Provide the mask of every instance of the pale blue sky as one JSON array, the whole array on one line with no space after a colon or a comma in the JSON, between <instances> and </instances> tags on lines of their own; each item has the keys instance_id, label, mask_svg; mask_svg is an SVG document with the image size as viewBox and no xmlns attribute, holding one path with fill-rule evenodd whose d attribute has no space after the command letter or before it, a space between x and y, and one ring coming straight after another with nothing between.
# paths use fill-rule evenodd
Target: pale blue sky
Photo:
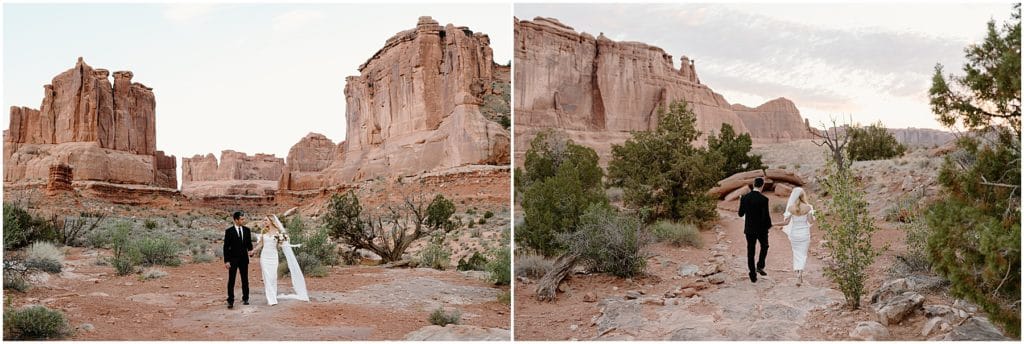
<instances>
[{"instance_id":1,"label":"pale blue sky","mask_svg":"<svg viewBox=\"0 0 1024 344\"><path fill-rule=\"evenodd\" d=\"M730 102L753 106L778 97L790 98L814 126L831 115L852 116L855 121L865 123L881 120L888 127L941 128L928 106L927 92L935 63L944 63L946 72L960 73L965 47L982 39L986 32L986 24L991 18L1001 22L1009 18L1012 7L1009 3L901 3L861 2L818 4L754 3L738 4L517 4L514 11L519 20L532 20L535 16L553 17L576 29L596 35L602 32L611 39L643 42L660 47L673 56L676 67L684 54L696 61L696 69L701 81L723 95Z\"/></svg>"},{"instance_id":2,"label":"pale blue sky","mask_svg":"<svg viewBox=\"0 0 1024 344\"><path fill-rule=\"evenodd\" d=\"M47 4L4 4L3 127L8 127L10 105L39 107L44 87L57 74L72 67L80 55L94 68L134 71L134 80L153 88L157 104L157 147L180 158L232 149L249 153L272 153L285 158L290 147L309 132L320 132L337 143L345 137L344 77L358 74L357 68L383 46L387 38L402 30L414 28L419 16L431 16L442 25L449 23L489 35L496 62L504 64L511 60L512 21L510 4L465 4L443 5L411 4L316 4L308 5L260 4Z\"/></svg>"}]
</instances>

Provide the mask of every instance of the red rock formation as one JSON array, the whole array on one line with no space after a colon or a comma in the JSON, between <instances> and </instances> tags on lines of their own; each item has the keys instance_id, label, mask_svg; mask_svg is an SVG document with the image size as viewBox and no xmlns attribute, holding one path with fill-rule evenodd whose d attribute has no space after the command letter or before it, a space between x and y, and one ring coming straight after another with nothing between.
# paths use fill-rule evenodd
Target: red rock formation
<instances>
[{"instance_id":1,"label":"red rock formation","mask_svg":"<svg viewBox=\"0 0 1024 344\"><path fill-rule=\"evenodd\" d=\"M730 107L743 121L754 142L766 143L785 142L800 139L808 139L814 137L807 131L807 122L801 116L799 111L793 102L785 98L777 98L761 105L756 108L751 108L738 104L734 104Z\"/></svg>"},{"instance_id":2,"label":"red rock formation","mask_svg":"<svg viewBox=\"0 0 1024 344\"><path fill-rule=\"evenodd\" d=\"M564 131L575 141L595 149L605 163L610 155L610 146L628 140L631 131L652 130L657 124L657 110L676 100L686 100L697 116L697 129L706 132L717 132L723 123L728 123L739 133L751 132L750 126L754 127L755 140L765 129L789 125L792 119L800 120L799 113L779 101L766 103L764 108L746 110L742 117L724 97L702 83L696 73L695 63L686 56L681 57L680 68L673 67L672 57L660 48L637 42L615 42L601 35L595 37L586 33L578 33L555 19L538 17L531 21L515 20L515 133L517 157L522 157L536 133L546 128L554 128ZM789 137L798 138L800 126L790 131ZM787 124L774 124L775 118L785 118Z\"/></svg>"},{"instance_id":3,"label":"red rock formation","mask_svg":"<svg viewBox=\"0 0 1024 344\"><path fill-rule=\"evenodd\" d=\"M421 17L416 28L400 32L386 41L385 46L359 68L361 75L345 78L347 138L335 148L333 161L317 175L313 170L325 161L318 157L313 165L296 155L294 164L289 154L289 172L280 182L282 190L308 190L379 177L408 176L441 169L473 164L508 164L510 149L509 132L499 124L484 117L481 112L482 97L487 94L501 94L491 89L498 83L508 84L508 68L495 65L487 35L449 24L443 27L429 17ZM296 154L307 149L307 137L292 149ZM326 152L326 148L316 148L317 156Z\"/></svg>"},{"instance_id":4,"label":"red rock formation","mask_svg":"<svg viewBox=\"0 0 1024 344\"><path fill-rule=\"evenodd\" d=\"M264 154L257 154L250 156L244 153L228 150L221 152L220 163L211 153L205 156L199 155L182 159L182 193L190 197L199 197L246 195L262 196L274 194L285 170L285 160L272 155Z\"/></svg>"},{"instance_id":5,"label":"red rock formation","mask_svg":"<svg viewBox=\"0 0 1024 344\"><path fill-rule=\"evenodd\" d=\"M328 167L336 160L339 147L343 147L344 143L337 145L324 135L316 133L310 133L290 149L287 159L287 165L279 183L279 189L296 191L315 190L324 187L322 171ZM339 161L344 159L340 157Z\"/></svg>"},{"instance_id":6,"label":"red rock formation","mask_svg":"<svg viewBox=\"0 0 1024 344\"><path fill-rule=\"evenodd\" d=\"M47 191L51 191L72 190L73 172L72 168L69 166L64 164L50 165L48 180L46 187Z\"/></svg>"},{"instance_id":7,"label":"red rock formation","mask_svg":"<svg viewBox=\"0 0 1024 344\"><path fill-rule=\"evenodd\" d=\"M75 181L100 181L118 184L133 184L172 188L176 187L175 158L156 151L155 122L155 99L151 89L141 84L131 82L132 72L115 72L113 85L109 80L109 72L104 69L93 69L80 58L74 67L54 77L51 83L44 86L44 97L39 110L22 107L12 107L10 125L4 133L4 181L10 183L35 183L46 181L49 175L49 166L56 164L68 164L74 171Z\"/></svg>"}]
</instances>

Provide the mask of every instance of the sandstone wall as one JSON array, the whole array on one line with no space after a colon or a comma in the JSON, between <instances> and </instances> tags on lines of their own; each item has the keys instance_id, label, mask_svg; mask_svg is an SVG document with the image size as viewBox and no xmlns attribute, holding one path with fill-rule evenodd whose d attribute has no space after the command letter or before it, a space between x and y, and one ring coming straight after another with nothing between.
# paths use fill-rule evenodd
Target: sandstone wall
<instances>
[{"instance_id":1,"label":"sandstone wall","mask_svg":"<svg viewBox=\"0 0 1024 344\"><path fill-rule=\"evenodd\" d=\"M808 138L802 131L803 123L795 106L784 100L776 100L754 109L742 107L742 115L721 95L702 83L697 75L695 63L686 56L680 58L680 68L674 68L672 57L660 48L637 42L615 42L601 35L595 37L587 33L580 33L554 19L538 17L531 21L515 19L515 134L517 159L522 157L536 133L546 128L553 128L566 132L574 141L594 148L605 163L610 154L610 144L622 143L630 137L629 132L653 129L657 124L657 111L675 100L686 99L697 116L697 126L703 132L717 132L723 123L730 124L737 132L754 134L755 139L761 139L764 133L799 122L799 126L780 135L789 139Z\"/></svg>"},{"instance_id":2,"label":"sandstone wall","mask_svg":"<svg viewBox=\"0 0 1024 344\"><path fill-rule=\"evenodd\" d=\"M360 75L345 78L347 138L335 147L331 155L324 142L311 143L309 135L298 143L289 154L288 173L279 181L282 190L309 190L381 177L408 176L441 169L474 164L508 164L510 155L510 133L498 123L483 116L480 107L486 94L503 94L493 88L508 84L508 68L495 65L488 35L449 24L443 27L429 17L421 17L415 29L400 32L386 41L383 47L360 67ZM325 161L321 156L334 155L328 166L318 170ZM318 157L314 159L302 157L307 151Z\"/></svg>"},{"instance_id":3,"label":"sandstone wall","mask_svg":"<svg viewBox=\"0 0 1024 344\"><path fill-rule=\"evenodd\" d=\"M219 196L252 195L264 196L274 194L285 170L285 160L269 154L256 154L252 156L231 150L226 150L221 153L220 161L212 154L200 155L182 159L182 193L190 197L212 197Z\"/></svg>"},{"instance_id":4,"label":"sandstone wall","mask_svg":"<svg viewBox=\"0 0 1024 344\"><path fill-rule=\"evenodd\" d=\"M155 117L155 99L152 89L132 80L133 74L128 71L115 72L111 84L109 70L94 69L79 58L74 67L54 77L50 84L44 85L44 98L38 110L25 107L10 107L10 125L4 132L4 181L8 183L34 183L46 181L49 176L49 165L66 164L72 168L74 180L100 181L121 184L135 184L171 188L176 188L175 158L156 150Z\"/></svg>"}]
</instances>

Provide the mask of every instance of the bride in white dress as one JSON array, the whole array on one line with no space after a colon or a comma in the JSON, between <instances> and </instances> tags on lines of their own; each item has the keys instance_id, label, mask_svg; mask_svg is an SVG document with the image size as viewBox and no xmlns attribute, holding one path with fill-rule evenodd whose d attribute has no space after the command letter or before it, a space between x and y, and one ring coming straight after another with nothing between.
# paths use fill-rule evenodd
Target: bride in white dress
<instances>
[{"instance_id":1,"label":"bride in white dress","mask_svg":"<svg viewBox=\"0 0 1024 344\"><path fill-rule=\"evenodd\" d=\"M784 218L790 221L783 227L783 231L788 237L791 243L793 258L793 270L797 272L798 278L797 286L802 285L802 274L805 267L810 241L810 221L814 216L814 210L808 201L803 188L797 186L792 192L787 203L786 211L784 213Z\"/></svg>"},{"instance_id":2,"label":"bride in white dress","mask_svg":"<svg viewBox=\"0 0 1024 344\"><path fill-rule=\"evenodd\" d=\"M308 294L303 275L292 248L302 246L290 244L286 230L275 214L267 217L268 230L260 234L254 251L260 252L260 263L268 305L276 305L278 299L295 299L309 302ZM277 282L279 258L278 253L278 246L284 252L292 282L294 294L278 294Z\"/></svg>"}]
</instances>

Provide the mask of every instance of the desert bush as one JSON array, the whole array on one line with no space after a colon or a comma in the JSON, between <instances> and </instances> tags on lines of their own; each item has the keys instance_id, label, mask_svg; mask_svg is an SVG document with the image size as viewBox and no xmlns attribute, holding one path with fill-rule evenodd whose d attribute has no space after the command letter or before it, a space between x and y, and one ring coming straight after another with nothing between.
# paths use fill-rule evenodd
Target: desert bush
<instances>
[{"instance_id":1,"label":"desert bush","mask_svg":"<svg viewBox=\"0 0 1024 344\"><path fill-rule=\"evenodd\" d=\"M31 284L27 281L26 275L29 270L24 263L20 256L10 256L3 259L3 290L12 289L20 292L24 292L31 288Z\"/></svg>"},{"instance_id":2,"label":"desert bush","mask_svg":"<svg viewBox=\"0 0 1024 344\"><path fill-rule=\"evenodd\" d=\"M672 102L668 110L660 109L657 128L652 131L636 131L623 145L612 145L612 158L608 165L608 182L610 186L622 187L625 192L624 199L626 205L651 216L644 220L666 219L677 220L683 219L701 225L717 218L716 200L705 193L723 177L723 167L725 160L721 153L693 146L700 134L695 127L696 117L685 101Z\"/></svg>"},{"instance_id":3,"label":"desert bush","mask_svg":"<svg viewBox=\"0 0 1024 344\"><path fill-rule=\"evenodd\" d=\"M193 255L192 258L192 263L199 264L204 263L208 263L214 261L215 257L209 254L205 253L199 253L201 254Z\"/></svg>"},{"instance_id":4,"label":"desert bush","mask_svg":"<svg viewBox=\"0 0 1024 344\"><path fill-rule=\"evenodd\" d=\"M144 281L149 280L161 278L167 276L168 274L167 272L157 269L147 269L139 275L139 279Z\"/></svg>"},{"instance_id":5,"label":"desert bush","mask_svg":"<svg viewBox=\"0 0 1024 344\"><path fill-rule=\"evenodd\" d=\"M483 218L488 219L492 218L494 215L494 213L493 212L488 210L484 213Z\"/></svg>"},{"instance_id":6,"label":"desert bush","mask_svg":"<svg viewBox=\"0 0 1024 344\"><path fill-rule=\"evenodd\" d=\"M151 230L153 230L157 228L158 227L158 223L155 220L151 219L146 219L144 222L144 228Z\"/></svg>"},{"instance_id":7,"label":"desert bush","mask_svg":"<svg viewBox=\"0 0 1024 344\"><path fill-rule=\"evenodd\" d=\"M539 279L545 275L549 271L554 268L554 261L544 257L545 256L530 254L524 254L522 255L518 255L515 259L515 270L516 276L520 276L535 279Z\"/></svg>"},{"instance_id":8,"label":"desert bush","mask_svg":"<svg viewBox=\"0 0 1024 344\"><path fill-rule=\"evenodd\" d=\"M339 239L344 243L356 248L369 250L379 255L385 263L401 260L405 251L414 241L442 230L447 231L455 206L448 207L452 203L439 194L427 206L421 196L405 196L400 205L386 204L381 214L364 214L358 198L353 191L343 194L335 194L330 200L324 219L324 223L331 236Z\"/></svg>"},{"instance_id":9,"label":"desert bush","mask_svg":"<svg viewBox=\"0 0 1024 344\"><path fill-rule=\"evenodd\" d=\"M703 242L698 227L692 224L686 223L676 223L665 220L661 220L650 226L650 232L658 242L666 242L676 246L681 246L685 245L699 248L703 246Z\"/></svg>"},{"instance_id":10,"label":"desert bush","mask_svg":"<svg viewBox=\"0 0 1024 344\"><path fill-rule=\"evenodd\" d=\"M5 310L4 319L5 337L9 339L22 340L54 339L64 337L71 334L71 330L68 321L62 312L56 310L52 310L44 306L35 305L26 308L11 310Z\"/></svg>"},{"instance_id":11,"label":"desert bush","mask_svg":"<svg viewBox=\"0 0 1024 344\"><path fill-rule=\"evenodd\" d=\"M131 241L131 231L130 224L121 222L117 224L111 231L110 238L113 256L109 258L110 265L114 267L117 275L123 276L135 272L135 268L142 259L137 246Z\"/></svg>"},{"instance_id":12,"label":"desert bush","mask_svg":"<svg viewBox=\"0 0 1024 344\"><path fill-rule=\"evenodd\" d=\"M446 270L450 264L451 251L445 248L442 236L437 236L425 247L419 252L418 257L419 266L424 266L439 270Z\"/></svg>"},{"instance_id":13,"label":"desert bush","mask_svg":"<svg viewBox=\"0 0 1024 344\"><path fill-rule=\"evenodd\" d=\"M21 248L37 241L46 241L55 242L57 239L57 234L53 227L46 221L31 214L19 205L14 203L3 203L3 209L4 215L3 222L4 244L4 250L9 250Z\"/></svg>"},{"instance_id":14,"label":"desert bush","mask_svg":"<svg viewBox=\"0 0 1024 344\"><path fill-rule=\"evenodd\" d=\"M551 130L547 130L537 134L525 156L521 178L516 179L516 189L523 193L521 206L524 214L523 225L516 228L516 239L518 244L546 256L553 256L561 253L566 248L556 238L558 234L575 231L579 221L579 217L589 205L594 203L607 204L607 198L601 186L602 171L598 164L598 157L593 149L575 144L560 134Z\"/></svg>"},{"instance_id":15,"label":"desert bush","mask_svg":"<svg viewBox=\"0 0 1024 344\"><path fill-rule=\"evenodd\" d=\"M478 252L474 251L472 255L467 258L465 257L461 258L458 262L457 269L459 271L470 271L472 270L481 271L485 269L488 262L487 258L482 255Z\"/></svg>"},{"instance_id":16,"label":"desert bush","mask_svg":"<svg viewBox=\"0 0 1024 344\"><path fill-rule=\"evenodd\" d=\"M898 254L896 257L907 267L912 271L929 271L931 266L928 254L927 240L931 233L926 221L921 214L915 214L899 227L905 232L905 239L906 251Z\"/></svg>"},{"instance_id":17,"label":"desert bush","mask_svg":"<svg viewBox=\"0 0 1024 344\"><path fill-rule=\"evenodd\" d=\"M64 254L61 249L48 242L35 242L28 247L25 254L26 256L24 263L28 268L35 269L51 273L57 273L61 272L64 259Z\"/></svg>"},{"instance_id":18,"label":"desert bush","mask_svg":"<svg viewBox=\"0 0 1024 344\"><path fill-rule=\"evenodd\" d=\"M483 225L487 223L486 218L481 218L477 220L478 224Z\"/></svg>"},{"instance_id":19,"label":"desert bush","mask_svg":"<svg viewBox=\"0 0 1024 344\"><path fill-rule=\"evenodd\" d=\"M762 169L766 167L763 163L760 155L750 154L752 143L751 135L747 133L737 135L733 127L729 124L723 123L719 131L718 135L709 135L707 139L708 150L719 154L725 159L722 166L722 176L730 176L736 173ZM779 168L786 169L785 165Z\"/></svg>"},{"instance_id":20,"label":"desert bush","mask_svg":"<svg viewBox=\"0 0 1024 344\"><path fill-rule=\"evenodd\" d=\"M181 250L180 244L168 236L163 234L150 234L138 239L133 243L137 248L140 259L140 264L147 266L157 265L174 266L180 265L181 261L178 255Z\"/></svg>"},{"instance_id":21,"label":"desert bush","mask_svg":"<svg viewBox=\"0 0 1024 344\"><path fill-rule=\"evenodd\" d=\"M319 277L325 277L328 273L328 269L318 257L313 254L306 252L295 252L296 261L300 267L304 276ZM282 254L278 267L278 276L283 277L289 275L289 268L286 261L286 259Z\"/></svg>"},{"instance_id":22,"label":"desert bush","mask_svg":"<svg viewBox=\"0 0 1024 344\"><path fill-rule=\"evenodd\" d=\"M439 307L432 312L428 318L428 320L431 324L441 326L446 326L450 324L459 324L461 316L461 314L458 310L454 310L450 313L445 311L443 308Z\"/></svg>"},{"instance_id":23,"label":"desert bush","mask_svg":"<svg viewBox=\"0 0 1024 344\"><path fill-rule=\"evenodd\" d=\"M486 270L488 271L490 281L498 285L508 285L511 281L511 261L510 238L509 231L503 233L499 246L489 252L489 258L486 265Z\"/></svg>"},{"instance_id":24,"label":"desert bush","mask_svg":"<svg viewBox=\"0 0 1024 344\"><path fill-rule=\"evenodd\" d=\"M965 298L979 305L995 323L1001 325L1010 336L1020 336L1021 209L1020 158L1021 127L1020 96L1021 17L1020 3L1015 3L1011 13L1011 19L999 25L994 21L989 21L984 41L967 47L963 76L949 76L950 82L943 75L941 65L936 65L929 96L932 109L943 125L978 131L994 128L995 138L968 138L957 143L968 159L954 159L948 155L940 171L939 180L945 196L930 207L927 218L932 233L928 239L929 255L936 271L951 281L953 296ZM986 140L989 144L980 144L979 140Z\"/></svg>"},{"instance_id":25,"label":"desert bush","mask_svg":"<svg viewBox=\"0 0 1024 344\"><path fill-rule=\"evenodd\" d=\"M857 161L889 159L903 155L907 148L899 143L891 133L885 128L881 122L878 122L865 127L853 126L848 128L849 143L847 147L849 156L852 160Z\"/></svg>"},{"instance_id":26,"label":"desert bush","mask_svg":"<svg viewBox=\"0 0 1024 344\"><path fill-rule=\"evenodd\" d=\"M832 197L826 203L819 222L824 235L825 247L834 261L825 268L825 275L838 285L846 301L846 305L853 309L858 309L860 305L860 298L864 291L864 283L867 279L867 269L880 252L872 246L871 239L873 234L877 229L869 212L863 189L850 168L837 168L836 161L828 158L825 170L826 182L822 185ZM842 163L847 163L848 158L844 158Z\"/></svg>"},{"instance_id":27,"label":"desert bush","mask_svg":"<svg viewBox=\"0 0 1024 344\"><path fill-rule=\"evenodd\" d=\"M300 215L295 215L289 219L285 225L287 229L291 244L301 244L302 246L295 249L298 252L305 252L313 256L323 265L333 266L339 264L339 256L336 246L330 239L330 235L325 228L311 228L306 225L304 220Z\"/></svg>"},{"instance_id":28,"label":"desert bush","mask_svg":"<svg viewBox=\"0 0 1024 344\"><path fill-rule=\"evenodd\" d=\"M52 215L50 222L50 226L55 229L57 237L57 242L66 246L83 246L85 234L94 231L106 217L104 214L83 212L77 217L67 217L60 215Z\"/></svg>"},{"instance_id":29,"label":"desert bush","mask_svg":"<svg viewBox=\"0 0 1024 344\"><path fill-rule=\"evenodd\" d=\"M568 247L570 252L577 255L581 261L590 265L598 271L609 273L619 277L631 277L639 275L644 271L646 264L646 252L645 248L649 241L641 220L635 216L619 213L608 205L595 204L590 206L580 218L580 224L577 231L561 235L560 240Z\"/></svg>"},{"instance_id":30,"label":"desert bush","mask_svg":"<svg viewBox=\"0 0 1024 344\"><path fill-rule=\"evenodd\" d=\"M887 209L884 217L885 221L907 223L911 222L921 211L919 204L924 195L924 188L904 195L897 199L896 202Z\"/></svg>"}]
</instances>

